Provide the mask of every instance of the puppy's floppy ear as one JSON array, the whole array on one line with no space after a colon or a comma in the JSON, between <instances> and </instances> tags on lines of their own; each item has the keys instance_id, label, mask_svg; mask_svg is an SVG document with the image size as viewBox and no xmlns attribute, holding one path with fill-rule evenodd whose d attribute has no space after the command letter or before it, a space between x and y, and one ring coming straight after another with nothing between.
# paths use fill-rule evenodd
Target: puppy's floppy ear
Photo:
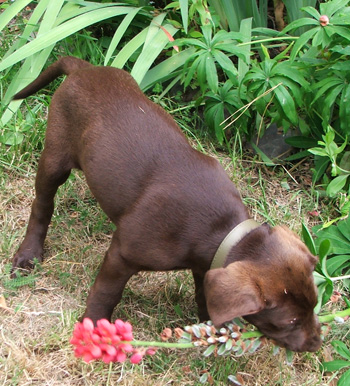
<instances>
[{"instance_id":1,"label":"puppy's floppy ear","mask_svg":"<svg viewBox=\"0 0 350 386\"><path fill-rule=\"evenodd\" d=\"M257 282L254 280L254 276L250 264L241 261L232 263L225 268L214 269L207 272L204 281L204 286L208 312L211 319L215 326L219 326L237 317L256 313L265 308L265 303Z\"/></svg>"}]
</instances>

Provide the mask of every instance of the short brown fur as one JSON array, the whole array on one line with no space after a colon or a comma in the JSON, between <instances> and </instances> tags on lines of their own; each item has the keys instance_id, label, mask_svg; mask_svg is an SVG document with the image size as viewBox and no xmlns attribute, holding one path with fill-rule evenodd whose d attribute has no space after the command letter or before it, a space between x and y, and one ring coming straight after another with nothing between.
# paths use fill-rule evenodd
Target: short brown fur
<instances>
[{"instance_id":1,"label":"short brown fur","mask_svg":"<svg viewBox=\"0 0 350 386\"><path fill-rule=\"evenodd\" d=\"M79 59L66 57L53 64L28 86L16 95L15 99L24 98L36 92L60 75L69 75L53 96L49 114L45 145L38 167L36 182L36 194L25 238L13 259L13 269L31 268L34 258L42 259L44 241L53 210L53 200L57 189L68 177L72 168L83 169L89 187L101 206L117 227L99 273L89 295L84 316L96 321L102 318L110 319L114 308L121 298L124 287L130 277L141 270L160 270L191 269L194 277L199 315L201 320L211 318L217 326L238 316L243 316L281 345L296 351L315 351L321 346L319 324L313 312L318 297L311 273L316 261L296 235L282 227L271 228L267 225L263 225L249 233L231 250L223 268L210 270L210 265L218 246L231 229L249 217L238 191L218 162L192 148L169 114L146 98L132 77L124 71L108 67L95 67Z\"/></svg>"}]
</instances>

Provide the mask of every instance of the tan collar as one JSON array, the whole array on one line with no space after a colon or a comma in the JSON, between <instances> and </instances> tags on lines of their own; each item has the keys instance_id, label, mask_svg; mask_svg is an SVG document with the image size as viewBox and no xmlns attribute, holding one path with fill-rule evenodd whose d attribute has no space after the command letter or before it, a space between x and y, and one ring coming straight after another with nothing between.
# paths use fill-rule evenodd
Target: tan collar
<instances>
[{"instance_id":1,"label":"tan collar","mask_svg":"<svg viewBox=\"0 0 350 386\"><path fill-rule=\"evenodd\" d=\"M229 253L233 246L237 245L239 241L251 231L256 228L260 226L255 220L251 219L247 219L239 224L231 230L221 243L217 250L212 262L210 269L214 269L222 267Z\"/></svg>"}]
</instances>

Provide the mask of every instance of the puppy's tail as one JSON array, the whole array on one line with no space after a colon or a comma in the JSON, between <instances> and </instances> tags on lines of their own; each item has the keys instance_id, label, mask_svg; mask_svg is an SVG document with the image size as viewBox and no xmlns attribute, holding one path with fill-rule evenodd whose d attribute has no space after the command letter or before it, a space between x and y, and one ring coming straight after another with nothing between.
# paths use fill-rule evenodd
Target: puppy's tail
<instances>
[{"instance_id":1,"label":"puppy's tail","mask_svg":"<svg viewBox=\"0 0 350 386\"><path fill-rule=\"evenodd\" d=\"M83 60L73 57L64 57L55 62L44 71L32 82L23 89L14 95L13 100L23 99L35 93L41 89L46 86L51 82L58 77L62 75L68 75L80 69L93 66L91 64Z\"/></svg>"}]
</instances>

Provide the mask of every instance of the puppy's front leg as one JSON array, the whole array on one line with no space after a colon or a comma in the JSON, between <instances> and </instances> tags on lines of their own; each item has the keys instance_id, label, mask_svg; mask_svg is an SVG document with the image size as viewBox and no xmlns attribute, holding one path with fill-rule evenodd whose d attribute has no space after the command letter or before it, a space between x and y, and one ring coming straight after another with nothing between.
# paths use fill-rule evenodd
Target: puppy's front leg
<instances>
[{"instance_id":1,"label":"puppy's front leg","mask_svg":"<svg viewBox=\"0 0 350 386\"><path fill-rule=\"evenodd\" d=\"M198 308L198 315L199 319L201 322L206 321L210 319L207 309L203 283L204 279L202 275L192 271L193 276L195 285L195 298Z\"/></svg>"},{"instance_id":2,"label":"puppy's front leg","mask_svg":"<svg viewBox=\"0 0 350 386\"><path fill-rule=\"evenodd\" d=\"M120 249L118 243L117 238L114 233L110 247L106 253L102 266L90 291L87 301L87 307L82 319L89 318L95 323L100 319L105 319L110 320L115 306L119 303L125 286L130 277L138 271L135 268L131 267L123 258L120 253Z\"/></svg>"}]
</instances>

